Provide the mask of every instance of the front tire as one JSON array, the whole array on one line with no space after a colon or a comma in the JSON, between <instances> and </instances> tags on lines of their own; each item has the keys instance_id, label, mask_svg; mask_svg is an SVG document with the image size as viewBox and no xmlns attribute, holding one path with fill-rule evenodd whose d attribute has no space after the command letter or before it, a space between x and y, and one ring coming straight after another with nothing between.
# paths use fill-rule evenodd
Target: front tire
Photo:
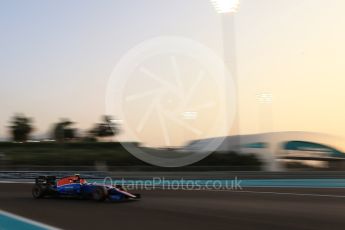
<instances>
[{"instance_id":1,"label":"front tire","mask_svg":"<svg viewBox=\"0 0 345 230\"><path fill-rule=\"evenodd\" d=\"M101 187L97 187L92 193L92 198L96 201L104 201L107 197L107 192L105 188Z\"/></svg>"},{"instance_id":2,"label":"front tire","mask_svg":"<svg viewBox=\"0 0 345 230\"><path fill-rule=\"evenodd\" d=\"M45 194L46 191L45 190L42 186L36 184L32 189L32 196L36 199L43 198Z\"/></svg>"}]
</instances>

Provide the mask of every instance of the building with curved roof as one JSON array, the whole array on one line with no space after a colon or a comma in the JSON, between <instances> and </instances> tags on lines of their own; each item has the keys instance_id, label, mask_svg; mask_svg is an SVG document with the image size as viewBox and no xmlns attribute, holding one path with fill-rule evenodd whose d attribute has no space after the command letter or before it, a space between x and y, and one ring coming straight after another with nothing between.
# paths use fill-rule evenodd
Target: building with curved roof
<instances>
[{"instance_id":1,"label":"building with curved roof","mask_svg":"<svg viewBox=\"0 0 345 230\"><path fill-rule=\"evenodd\" d=\"M333 161L345 161L345 141L341 138L321 133L303 132L299 132L280 132L257 134L235 136L208 138L210 139L196 140L191 142L183 149L190 151L197 151L202 149L202 151L212 151L211 149L207 149L208 143L212 142L216 139L223 139L222 144L218 147L216 151L223 152L236 151L245 154L255 154L264 164L264 170L274 171L283 170L284 168L282 162L285 161L300 161L312 163L323 163Z\"/></svg>"}]
</instances>

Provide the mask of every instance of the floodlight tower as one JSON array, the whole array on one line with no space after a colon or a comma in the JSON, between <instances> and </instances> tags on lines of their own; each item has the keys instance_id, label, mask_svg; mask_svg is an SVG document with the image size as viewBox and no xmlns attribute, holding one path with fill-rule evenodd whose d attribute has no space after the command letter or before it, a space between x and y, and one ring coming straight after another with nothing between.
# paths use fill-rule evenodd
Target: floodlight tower
<instances>
[{"instance_id":1,"label":"floodlight tower","mask_svg":"<svg viewBox=\"0 0 345 230\"><path fill-rule=\"evenodd\" d=\"M222 14L231 13L235 13L237 10L239 6L240 0L210 0L214 7L217 12L218 13Z\"/></svg>"},{"instance_id":2,"label":"floodlight tower","mask_svg":"<svg viewBox=\"0 0 345 230\"><path fill-rule=\"evenodd\" d=\"M234 15L237 11L239 7L240 0L210 0L211 4L215 7L216 12L220 14L222 18L223 34L224 63L228 70L231 74L237 90L236 107L235 119L230 131L229 130L229 135L235 136L240 134L239 129L239 107L238 103L239 99L239 90L237 77L236 54L236 41L235 30ZM239 137L235 145L239 146Z\"/></svg>"},{"instance_id":3,"label":"floodlight tower","mask_svg":"<svg viewBox=\"0 0 345 230\"><path fill-rule=\"evenodd\" d=\"M236 47L235 32L234 15L237 11L241 0L210 0L215 9L218 13L222 15L223 25L223 35L224 57L224 61L230 72L236 85L237 91L237 98L235 119L233 125L232 129L230 131L230 135L235 135L238 137L234 139L234 143L230 143L232 150L239 151L241 150L241 141L239 135L239 115L238 111L239 105L238 101L239 101L238 84L236 64ZM268 162L267 169L270 171L278 171L281 169L279 163L275 159L274 154L272 151L271 154L264 155L267 159L264 161ZM265 94L260 94L259 100L261 104L267 104L271 111L270 114L272 114L272 107L270 106L272 102L272 96L269 92ZM270 124L272 121L272 116L268 117ZM265 124L262 120L263 125ZM267 114L267 112L264 113Z\"/></svg>"}]
</instances>

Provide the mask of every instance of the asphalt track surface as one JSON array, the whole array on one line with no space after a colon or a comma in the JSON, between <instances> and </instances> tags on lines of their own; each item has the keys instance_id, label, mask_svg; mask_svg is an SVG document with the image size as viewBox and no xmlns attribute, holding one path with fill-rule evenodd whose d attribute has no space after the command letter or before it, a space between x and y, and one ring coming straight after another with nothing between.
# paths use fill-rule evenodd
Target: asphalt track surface
<instances>
[{"instance_id":1,"label":"asphalt track surface","mask_svg":"<svg viewBox=\"0 0 345 230\"><path fill-rule=\"evenodd\" d=\"M146 229L162 229L166 230L187 229L273 229L277 230L286 229L345 229L345 189L336 189L254 188L250 188L239 191L177 191L169 190L139 191L143 196L142 200L137 201L117 203L109 202L100 203L92 201L64 199L48 199L34 200L31 196L31 184L0 184L0 209L62 229Z\"/></svg>"}]
</instances>

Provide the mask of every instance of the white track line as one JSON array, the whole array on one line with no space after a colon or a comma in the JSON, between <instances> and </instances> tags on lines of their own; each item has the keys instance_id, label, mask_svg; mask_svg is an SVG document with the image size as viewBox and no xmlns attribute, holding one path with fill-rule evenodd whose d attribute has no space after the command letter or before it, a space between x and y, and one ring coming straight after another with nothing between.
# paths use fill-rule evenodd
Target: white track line
<instances>
[{"instance_id":1,"label":"white track line","mask_svg":"<svg viewBox=\"0 0 345 230\"><path fill-rule=\"evenodd\" d=\"M0 210L0 215L3 215L26 223L32 225L49 230L60 230L60 229L55 227L38 222L31 219L26 218L3 210Z\"/></svg>"},{"instance_id":2,"label":"white track line","mask_svg":"<svg viewBox=\"0 0 345 230\"><path fill-rule=\"evenodd\" d=\"M0 181L0 183L7 184L33 184L36 182L26 181Z\"/></svg>"},{"instance_id":3,"label":"white track line","mask_svg":"<svg viewBox=\"0 0 345 230\"><path fill-rule=\"evenodd\" d=\"M305 193L296 193L278 192L260 191L249 191L241 190L243 191L237 190L210 190L208 191L221 192L231 192L246 193L263 194L283 195L301 196L305 196L322 197L340 198L345 198L345 195L341 195L323 194ZM206 191L205 189L204 191Z\"/></svg>"}]
</instances>

